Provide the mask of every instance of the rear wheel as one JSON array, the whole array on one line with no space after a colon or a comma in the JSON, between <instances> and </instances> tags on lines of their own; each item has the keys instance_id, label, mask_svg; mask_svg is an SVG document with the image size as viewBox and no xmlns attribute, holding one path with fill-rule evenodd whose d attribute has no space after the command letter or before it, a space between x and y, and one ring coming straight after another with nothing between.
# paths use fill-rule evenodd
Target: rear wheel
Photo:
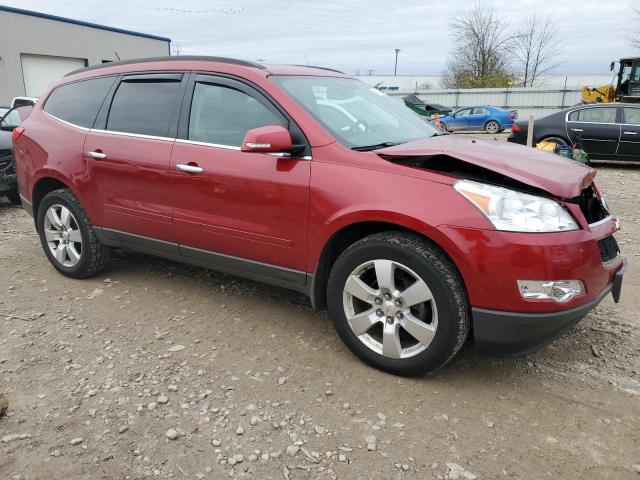
<instances>
[{"instance_id":1,"label":"rear wheel","mask_svg":"<svg viewBox=\"0 0 640 480\"><path fill-rule=\"evenodd\" d=\"M498 122L494 121L490 121L485 124L485 131L490 134L495 134L499 133L500 129L500 126Z\"/></svg>"},{"instance_id":2,"label":"rear wheel","mask_svg":"<svg viewBox=\"0 0 640 480\"><path fill-rule=\"evenodd\" d=\"M441 251L426 241L414 235L397 232L385 232L364 238L347 249L336 262L330 275L328 287L328 305L331 318L339 335L352 352L365 362L382 370L401 375L413 375L435 371L449 361L461 347L468 334L470 322L469 308L465 290L456 269Z\"/></svg>"},{"instance_id":3,"label":"rear wheel","mask_svg":"<svg viewBox=\"0 0 640 480\"><path fill-rule=\"evenodd\" d=\"M562 137L551 136L543 139L536 143L536 148L545 151L554 152L557 147L564 145L569 145Z\"/></svg>"},{"instance_id":4,"label":"rear wheel","mask_svg":"<svg viewBox=\"0 0 640 480\"><path fill-rule=\"evenodd\" d=\"M67 189L60 189L48 193L41 201L38 209L37 220L38 231L44 251L52 265L64 275L75 278L87 278L99 272L106 264L110 257L111 250L98 242L94 231L86 213L76 196Z\"/></svg>"}]
</instances>

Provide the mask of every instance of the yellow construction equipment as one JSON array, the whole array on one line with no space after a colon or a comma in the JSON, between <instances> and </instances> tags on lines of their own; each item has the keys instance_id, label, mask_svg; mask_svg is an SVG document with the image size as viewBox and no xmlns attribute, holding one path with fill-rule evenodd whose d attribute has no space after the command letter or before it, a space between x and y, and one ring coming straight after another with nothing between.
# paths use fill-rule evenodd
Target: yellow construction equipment
<instances>
[{"instance_id":1,"label":"yellow construction equipment","mask_svg":"<svg viewBox=\"0 0 640 480\"><path fill-rule=\"evenodd\" d=\"M606 103L613 102L640 103L640 57L634 58L625 58L621 59L617 62L611 62L610 69L613 73L617 63L619 67L615 75L613 84L599 86L594 88L586 86L582 88L582 103Z\"/></svg>"}]
</instances>

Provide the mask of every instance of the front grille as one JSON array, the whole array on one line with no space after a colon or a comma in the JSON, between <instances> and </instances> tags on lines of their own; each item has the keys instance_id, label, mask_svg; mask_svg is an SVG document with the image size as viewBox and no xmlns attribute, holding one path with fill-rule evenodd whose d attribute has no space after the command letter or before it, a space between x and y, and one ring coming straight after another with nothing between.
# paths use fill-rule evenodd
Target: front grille
<instances>
[{"instance_id":1,"label":"front grille","mask_svg":"<svg viewBox=\"0 0 640 480\"><path fill-rule=\"evenodd\" d=\"M588 224L592 224L604 219L610 215L600 197L590 185L582 191L578 199L579 206Z\"/></svg>"},{"instance_id":2,"label":"front grille","mask_svg":"<svg viewBox=\"0 0 640 480\"><path fill-rule=\"evenodd\" d=\"M620 252L619 247L615 239L612 235L598 241L598 245L603 263L606 263L616 259Z\"/></svg>"}]
</instances>

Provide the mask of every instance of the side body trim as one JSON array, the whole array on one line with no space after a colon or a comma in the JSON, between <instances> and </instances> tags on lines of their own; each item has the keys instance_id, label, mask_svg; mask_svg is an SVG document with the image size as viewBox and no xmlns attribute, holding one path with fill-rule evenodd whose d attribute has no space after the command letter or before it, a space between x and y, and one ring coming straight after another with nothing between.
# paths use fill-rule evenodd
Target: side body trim
<instances>
[{"instance_id":1,"label":"side body trim","mask_svg":"<svg viewBox=\"0 0 640 480\"><path fill-rule=\"evenodd\" d=\"M101 227L94 227L97 238L103 244L113 247L125 247L136 251L161 257L171 260L190 264L289 289L309 295L309 287L312 283L309 279L312 275L305 272L242 258L195 248L124 232Z\"/></svg>"}]
</instances>

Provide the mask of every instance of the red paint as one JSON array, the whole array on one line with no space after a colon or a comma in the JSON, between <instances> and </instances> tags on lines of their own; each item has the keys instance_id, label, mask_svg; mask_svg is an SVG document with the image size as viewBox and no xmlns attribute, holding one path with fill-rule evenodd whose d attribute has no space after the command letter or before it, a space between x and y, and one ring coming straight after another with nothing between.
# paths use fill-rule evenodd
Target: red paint
<instances>
[{"instance_id":1,"label":"red paint","mask_svg":"<svg viewBox=\"0 0 640 480\"><path fill-rule=\"evenodd\" d=\"M204 71L235 75L263 89L294 119L310 143L313 160L278 158L271 155L187 142L116 135L77 129L42 112L46 94L23 126L26 131L16 139L16 158L21 193L31 202L36 183L43 178L54 178L67 185L83 203L93 224L311 273L315 271L326 243L343 228L359 222L385 222L420 233L440 246L452 259L462 275L473 307L524 312L563 310L592 300L611 280L620 263L603 267L596 241L618 230L616 218L590 229L576 205L567 205L582 229L565 233L531 234L499 232L473 206L452 189L455 177L393 163L372 152L354 152L341 145L300 106L268 79L269 74L309 75L306 68L269 66L266 70L230 64L190 60L110 67L65 78L63 82L104 74L138 71ZM378 151L386 156L446 154L502 174L541 189L560 199L574 197L594 178L595 170L533 149L453 136L426 139ZM516 287L516 279L582 279L588 292L562 306L550 301L522 301ZM282 133L271 127L251 131L245 142L260 143L266 138L276 146L284 145ZM178 164L202 167L205 172L197 174L176 170ZM104 152L108 158L97 160L86 157L89 152ZM310 74L337 76L341 74L315 70Z\"/></svg>"}]
</instances>

